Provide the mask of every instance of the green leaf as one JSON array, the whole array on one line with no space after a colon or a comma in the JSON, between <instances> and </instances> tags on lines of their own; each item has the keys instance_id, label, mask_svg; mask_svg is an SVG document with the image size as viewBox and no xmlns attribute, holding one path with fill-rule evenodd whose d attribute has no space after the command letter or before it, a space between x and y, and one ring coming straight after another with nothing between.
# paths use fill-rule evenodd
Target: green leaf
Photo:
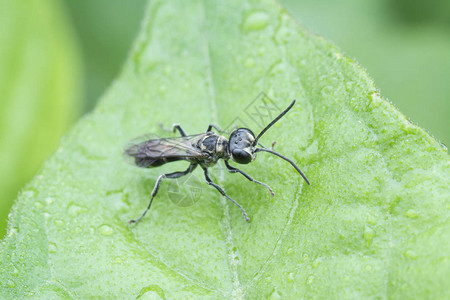
<instances>
[{"instance_id":1,"label":"green leaf","mask_svg":"<svg viewBox=\"0 0 450 300\"><path fill-rule=\"evenodd\" d=\"M79 59L72 33L58 1L21 1L1 0L0 6L0 71L0 153L0 238L6 233L7 214L19 190L36 172L47 157L56 149L59 139L76 117L79 110L78 92L80 87Z\"/></svg>"},{"instance_id":2,"label":"green leaf","mask_svg":"<svg viewBox=\"0 0 450 300\"><path fill-rule=\"evenodd\" d=\"M107 92L95 111L84 119L66 136L57 152L19 197L13 210L9 230L0 254L2 297L19 298L23 296L89 298L314 298L444 298L450 269L448 221L450 175L448 154L434 139L408 121L381 97L366 72L327 41L298 26L282 7L272 1L173 1L151 1L142 29L122 74ZM276 194L274 198L262 187L217 167L211 170L213 179L246 209L252 221L246 224L239 209L206 184L201 185L193 206L180 205L171 198L169 180L164 181L149 213L137 226L128 226L127 221L140 215L148 203L151 190L160 173L186 169L186 163L178 162L155 169L139 169L125 164L121 157L122 147L129 139L146 132L161 132L157 123L180 123L189 134L203 132L210 122L229 128L240 120L258 132L261 126L252 122L254 109L265 103L262 99L252 100L263 91L281 109L297 98L295 107L265 134L261 142L268 145L276 138L276 149L299 164L313 184L309 187L286 162L266 153L259 153L256 162L240 167L260 181L271 184ZM191 192L191 186L181 185L181 193ZM202 172L196 170L195 177L202 181Z\"/></svg>"}]
</instances>

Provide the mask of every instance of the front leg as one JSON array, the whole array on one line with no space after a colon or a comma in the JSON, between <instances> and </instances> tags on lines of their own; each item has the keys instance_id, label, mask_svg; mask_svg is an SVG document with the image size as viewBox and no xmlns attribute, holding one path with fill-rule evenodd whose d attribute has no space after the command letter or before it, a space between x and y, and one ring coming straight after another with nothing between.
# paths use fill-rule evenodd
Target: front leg
<instances>
[{"instance_id":1,"label":"front leg","mask_svg":"<svg viewBox=\"0 0 450 300\"><path fill-rule=\"evenodd\" d=\"M227 168L230 173L240 173L250 181L261 185L267 188L272 196L274 196L275 195L272 189L267 185L261 182L254 179L249 175L243 171L239 169L233 167L227 162L229 161L225 161L225 164Z\"/></svg>"},{"instance_id":2,"label":"front leg","mask_svg":"<svg viewBox=\"0 0 450 300\"><path fill-rule=\"evenodd\" d=\"M250 220L247 215L247 214L241 205L234 200L226 194L224 190L219 186L213 182L211 178L209 176L207 168L203 168L205 177L207 183L215 188L224 196L231 201L237 206L239 207L246 221L249 222Z\"/></svg>"}]
</instances>

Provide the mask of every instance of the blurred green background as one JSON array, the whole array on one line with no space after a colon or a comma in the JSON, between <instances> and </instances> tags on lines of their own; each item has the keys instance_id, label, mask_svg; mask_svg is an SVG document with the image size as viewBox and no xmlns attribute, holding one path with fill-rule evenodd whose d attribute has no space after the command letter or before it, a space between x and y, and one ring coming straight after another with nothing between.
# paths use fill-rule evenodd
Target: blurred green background
<instances>
[{"instance_id":1,"label":"blurred green background","mask_svg":"<svg viewBox=\"0 0 450 300\"><path fill-rule=\"evenodd\" d=\"M48 156L56 150L60 137L80 116L92 110L100 96L119 72L138 30L146 3L142 0L127 1L109 0L76 1L72 0L32 0L24 2L11 0L0 0L0 135L0 238L6 231L7 215L13 200L22 186L30 180ZM368 70L384 96L392 102L413 122L423 127L444 144L450 145L450 0L430 0L426 2L415 0L279 0L302 25L337 44L347 56L352 57Z\"/></svg>"}]
</instances>

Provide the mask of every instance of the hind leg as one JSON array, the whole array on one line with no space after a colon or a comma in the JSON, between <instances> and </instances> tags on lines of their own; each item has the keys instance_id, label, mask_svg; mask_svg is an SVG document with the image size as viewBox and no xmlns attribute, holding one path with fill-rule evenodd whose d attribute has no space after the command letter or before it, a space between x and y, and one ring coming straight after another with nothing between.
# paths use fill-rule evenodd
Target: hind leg
<instances>
[{"instance_id":1,"label":"hind leg","mask_svg":"<svg viewBox=\"0 0 450 300\"><path fill-rule=\"evenodd\" d=\"M152 191L150 201L147 207L140 217L129 221L129 224L133 224L139 222L146 214L149 210L152 204L153 198L157 195L162 179L167 178L175 179L186 175L192 172L198 166L195 164L191 164L187 170L186 171L182 171L164 174L161 174L158 178Z\"/></svg>"}]
</instances>

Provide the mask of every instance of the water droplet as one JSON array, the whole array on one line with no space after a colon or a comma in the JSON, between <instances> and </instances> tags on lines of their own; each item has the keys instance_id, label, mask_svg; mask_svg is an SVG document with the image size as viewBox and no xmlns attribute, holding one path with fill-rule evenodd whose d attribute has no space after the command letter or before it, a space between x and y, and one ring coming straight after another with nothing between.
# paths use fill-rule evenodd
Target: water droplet
<instances>
[{"instance_id":1,"label":"water droplet","mask_svg":"<svg viewBox=\"0 0 450 300\"><path fill-rule=\"evenodd\" d=\"M136 299L165 299L165 295L163 289L162 289L157 285L151 285L141 289L138 296L137 295Z\"/></svg>"},{"instance_id":2,"label":"water droplet","mask_svg":"<svg viewBox=\"0 0 450 300\"><path fill-rule=\"evenodd\" d=\"M314 260L312 264L313 267L316 268L321 264L321 260L322 259L318 258Z\"/></svg>"},{"instance_id":3,"label":"water droplet","mask_svg":"<svg viewBox=\"0 0 450 300\"><path fill-rule=\"evenodd\" d=\"M334 56L338 59L342 59L343 58L343 54L339 52L336 52L335 54L334 52Z\"/></svg>"},{"instance_id":4,"label":"water droplet","mask_svg":"<svg viewBox=\"0 0 450 300\"><path fill-rule=\"evenodd\" d=\"M419 214L416 210L412 209L410 209L405 212L406 217L411 218L416 218L420 215Z\"/></svg>"},{"instance_id":5,"label":"water droplet","mask_svg":"<svg viewBox=\"0 0 450 300\"><path fill-rule=\"evenodd\" d=\"M308 276L307 280L306 281L306 282L308 285L313 283L314 281L314 277L315 276L312 275Z\"/></svg>"},{"instance_id":6,"label":"water droplet","mask_svg":"<svg viewBox=\"0 0 450 300\"><path fill-rule=\"evenodd\" d=\"M369 246L370 246L372 242L374 237L375 237L375 231L370 227L366 225L364 229L364 233L363 234L364 238L366 241L366 245Z\"/></svg>"},{"instance_id":7,"label":"water droplet","mask_svg":"<svg viewBox=\"0 0 450 300\"><path fill-rule=\"evenodd\" d=\"M48 251L51 253L56 253L57 251L57 247L55 243L51 242L49 242L48 245Z\"/></svg>"},{"instance_id":8,"label":"water droplet","mask_svg":"<svg viewBox=\"0 0 450 300\"><path fill-rule=\"evenodd\" d=\"M266 282L271 282L272 278L273 277L267 276L265 279Z\"/></svg>"},{"instance_id":9,"label":"water droplet","mask_svg":"<svg viewBox=\"0 0 450 300\"><path fill-rule=\"evenodd\" d=\"M72 216L75 216L87 210L84 209L84 208L73 204L71 205L70 206L68 210L68 214Z\"/></svg>"},{"instance_id":10,"label":"water droplet","mask_svg":"<svg viewBox=\"0 0 450 300\"><path fill-rule=\"evenodd\" d=\"M287 278L288 282L293 282L294 280L294 272L293 274L292 272L288 274Z\"/></svg>"},{"instance_id":11,"label":"water droplet","mask_svg":"<svg viewBox=\"0 0 450 300\"><path fill-rule=\"evenodd\" d=\"M123 262L122 258L121 258L117 256L117 257L114 258L114 261L119 264L121 264Z\"/></svg>"},{"instance_id":12,"label":"water droplet","mask_svg":"<svg viewBox=\"0 0 450 300\"><path fill-rule=\"evenodd\" d=\"M7 284L9 288L14 288L16 285L14 281L8 280L8 283Z\"/></svg>"},{"instance_id":13,"label":"water droplet","mask_svg":"<svg viewBox=\"0 0 450 300\"><path fill-rule=\"evenodd\" d=\"M373 92L371 96L372 96L372 100L381 100L381 97L379 92Z\"/></svg>"},{"instance_id":14,"label":"water droplet","mask_svg":"<svg viewBox=\"0 0 450 300\"><path fill-rule=\"evenodd\" d=\"M367 222L372 225L376 224L377 220L372 214L368 214L367 218Z\"/></svg>"},{"instance_id":15,"label":"water droplet","mask_svg":"<svg viewBox=\"0 0 450 300\"><path fill-rule=\"evenodd\" d=\"M287 44L291 39L292 41L292 36L296 34L295 33L289 26L283 26L279 27L275 35L275 39L278 44Z\"/></svg>"},{"instance_id":16,"label":"water droplet","mask_svg":"<svg viewBox=\"0 0 450 300\"><path fill-rule=\"evenodd\" d=\"M83 230L81 226L77 226L75 227L73 232L76 234L78 234L82 232Z\"/></svg>"},{"instance_id":17,"label":"water droplet","mask_svg":"<svg viewBox=\"0 0 450 300\"><path fill-rule=\"evenodd\" d=\"M59 227L63 227L65 224L65 222L63 220L59 219L58 219L54 221L54 224Z\"/></svg>"},{"instance_id":18,"label":"water droplet","mask_svg":"<svg viewBox=\"0 0 450 300\"><path fill-rule=\"evenodd\" d=\"M35 191L31 190L25 190L27 191L23 191L21 194L21 196L28 198L31 198L35 196Z\"/></svg>"},{"instance_id":19,"label":"water droplet","mask_svg":"<svg viewBox=\"0 0 450 300\"><path fill-rule=\"evenodd\" d=\"M235 263L238 264L239 264L240 257L238 256L240 255L233 255Z\"/></svg>"},{"instance_id":20,"label":"water droplet","mask_svg":"<svg viewBox=\"0 0 450 300\"><path fill-rule=\"evenodd\" d=\"M107 225L103 225L99 227L99 232L103 235L108 236L113 234L114 232L113 228Z\"/></svg>"},{"instance_id":21,"label":"water droplet","mask_svg":"<svg viewBox=\"0 0 450 300\"><path fill-rule=\"evenodd\" d=\"M19 272L19 270L15 267L13 267L12 275L14 276L18 276Z\"/></svg>"},{"instance_id":22,"label":"water droplet","mask_svg":"<svg viewBox=\"0 0 450 300\"><path fill-rule=\"evenodd\" d=\"M37 209L41 209L45 206L40 202L35 202L34 205Z\"/></svg>"},{"instance_id":23,"label":"water droplet","mask_svg":"<svg viewBox=\"0 0 450 300\"><path fill-rule=\"evenodd\" d=\"M405 254L408 257L413 259L417 258L417 253L414 251L410 249L406 251Z\"/></svg>"},{"instance_id":24,"label":"water droplet","mask_svg":"<svg viewBox=\"0 0 450 300\"><path fill-rule=\"evenodd\" d=\"M49 205L53 203L54 202L54 198L51 197L47 197L45 200L46 204Z\"/></svg>"},{"instance_id":25,"label":"water droplet","mask_svg":"<svg viewBox=\"0 0 450 300\"><path fill-rule=\"evenodd\" d=\"M292 248L288 248L287 253L287 254L291 254L294 253L294 249Z\"/></svg>"},{"instance_id":26,"label":"water droplet","mask_svg":"<svg viewBox=\"0 0 450 300\"><path fill-rule=\"evenodd\" d=\"M243 24L243 30L245 31L256 30L260 30L265 28L269 23L269 16L266 12L262 11L255 11L247 16Z\"/></svg>"},{"instance_id":27,"label":"water droplet","mask_svg":"<svg viewBox=\"0 0 450 300\"><path fill-rule=\"evenodd\" d=\"M270 296L270 299L282 299L281 295L280 295L276 289L275 289Z\"/></svg>"},{"instance_id":28,"label":"water droplet","mask_svg":"<svg viewBox=\"0 0 450 300\"><path fill-rule=\"evenodd\" d=\"M334 93L334 90L332 86L325 86L321 91L321 95L325 98Z\"/></svg>"}]
</instances>

